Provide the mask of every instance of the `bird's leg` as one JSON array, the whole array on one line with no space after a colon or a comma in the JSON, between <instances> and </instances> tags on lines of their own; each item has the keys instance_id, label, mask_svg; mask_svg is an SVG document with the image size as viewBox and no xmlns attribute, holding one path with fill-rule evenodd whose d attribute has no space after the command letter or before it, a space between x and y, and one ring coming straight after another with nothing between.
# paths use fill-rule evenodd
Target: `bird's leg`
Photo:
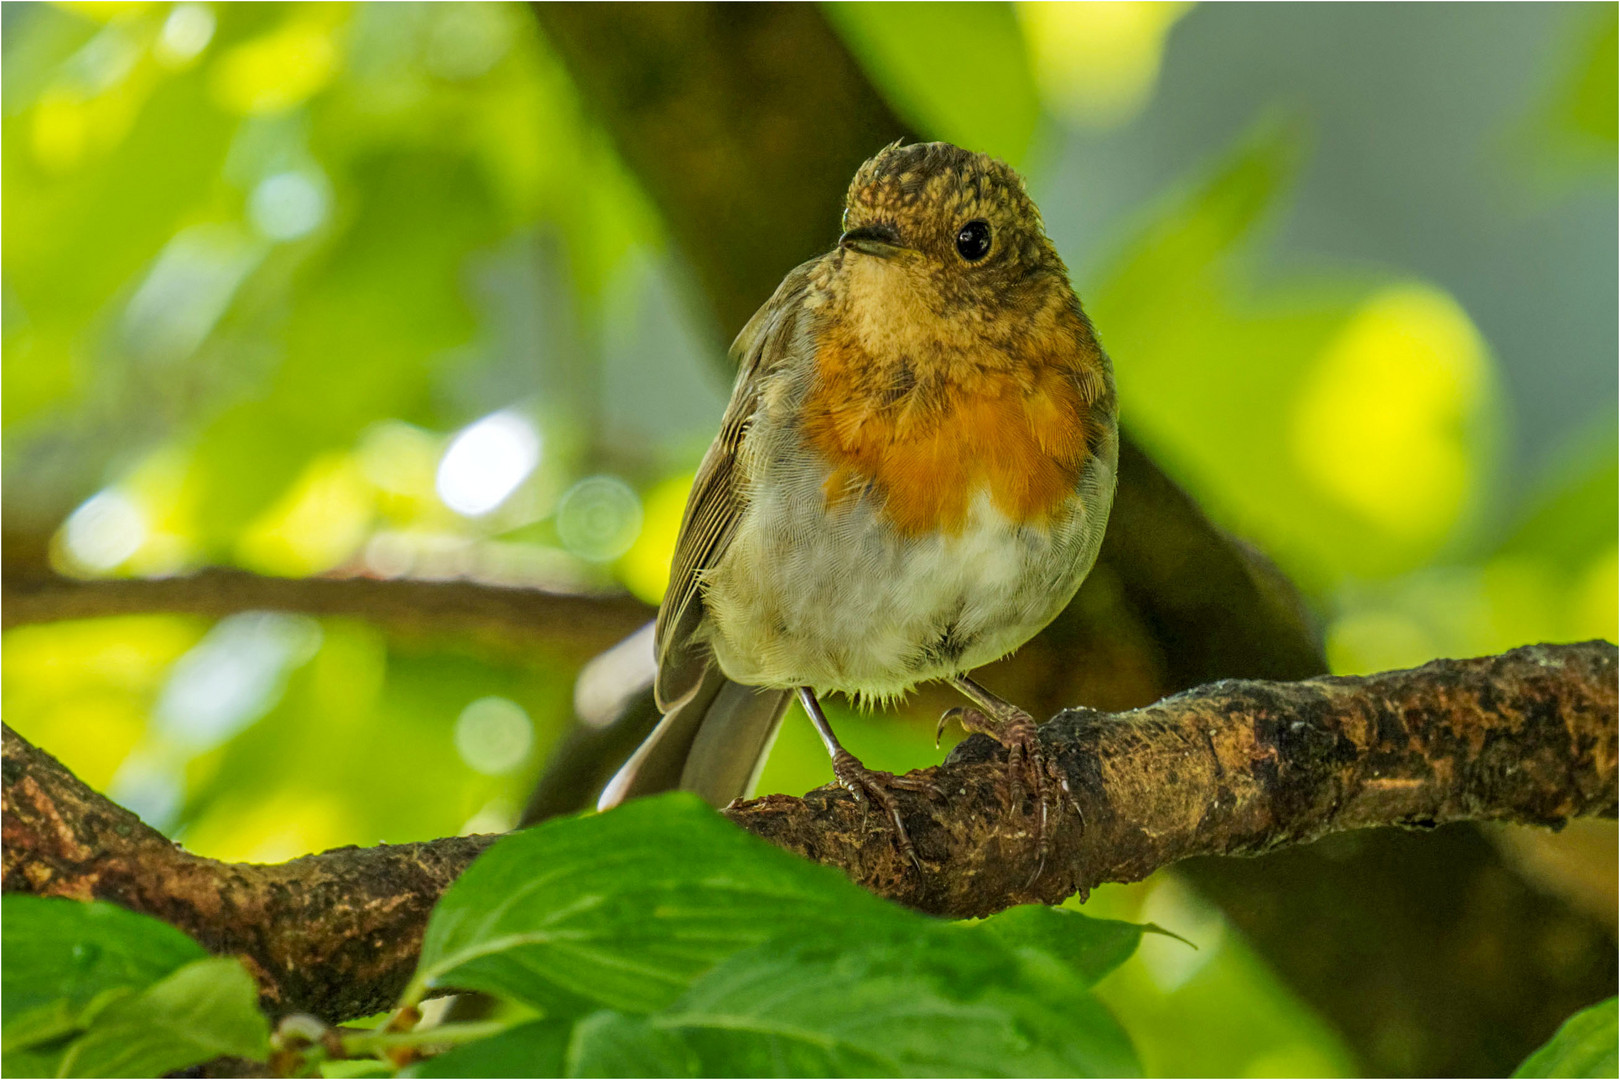
<instances>
[{"instance_id":1,"label":"bird's leg","mask_svg":"<svg viewBox=\"0 0 1620 1080\"><path fill-rule=\"evenodd\" d=\"M1045 754L1040 744L1036 725L1030 714L994 694L971 678L961 674L951 678L952 684L973 701L977 707L956 707L945 712L939 722L935 739L950 720L958 720L969 733L984 733L995 739L1008 749L1009 802L1015 807L1022 805L1024 778L1029 780L1037 805L1036 837L1043 865L1047 848L1048 832L1046 827L1048 781L1054 781L1063 794L1064 801L1084 820L1065 778Z\"/></svg>"},{"instance_id":2,"label":"bird's leg","mask_svg":"<svg viewBox=\"0 0 1620 1080\"><path fill-rule=\"evenodd\" d=\"M869 769L839 743L813 691L808 687L799 687L797 691L801 702L831 756L835 779L865 807L874 802L885 811L892 822L897 844L902 854L921 872L922 867L900 815L898 805L888 788L892 786L909 787L913 786L887 772Z\"/></svg>"}]
</instances>

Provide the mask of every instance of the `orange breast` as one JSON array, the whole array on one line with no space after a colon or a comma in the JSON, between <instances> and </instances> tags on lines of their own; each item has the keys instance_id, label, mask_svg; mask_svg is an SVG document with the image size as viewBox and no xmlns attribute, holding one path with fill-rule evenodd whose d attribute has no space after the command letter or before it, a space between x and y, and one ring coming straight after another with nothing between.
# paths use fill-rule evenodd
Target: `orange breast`
<instances>
[{"instance_id":1,"label":"orange breast","mask_svg":"<svg viewBox=\"0 0 1620 1080\"><path fill-rule=\"evenodd\" d=\"M822 343L817 355L818 381L806 404L803 430L807 440L832 466L824 487L829 506L841 505L871 490L891 524L904 536L939 531L953 536L963 530L973 501L983 490L997 509L1017 523L1048 523L1075 490L1086 458L1091 403L1082 395L1071 357L986 355L980 363L956 353L947 359L873 358L850 336L833 333Z\"/></svg>"}]
</instances>

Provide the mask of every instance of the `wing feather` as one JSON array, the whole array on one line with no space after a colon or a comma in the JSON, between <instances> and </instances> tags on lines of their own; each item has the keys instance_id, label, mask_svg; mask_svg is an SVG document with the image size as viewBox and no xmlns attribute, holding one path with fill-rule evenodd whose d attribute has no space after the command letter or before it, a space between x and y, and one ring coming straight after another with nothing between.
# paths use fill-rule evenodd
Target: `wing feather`
<instances>
[{"instance_id":1,"label":"wing feather","mask_svg":"<svg viewBox=\"0 0 1620 1080\"><path fill-rule=\"evenodd\" d=\"M740 332L730 351L740 370L717 437L702 460L686 506L672 564L670 581L656 624L655 643L658 671L655 692L660 709L667 711L698 689L711 658L697 636L705 615L702 575L720 561L731 541L746 504L746 478L739 474L739 452L760 403L761 378L782 360L793 335L806 289L809 263L789 274L775 293Z\"/></svg>"}]
</instances>

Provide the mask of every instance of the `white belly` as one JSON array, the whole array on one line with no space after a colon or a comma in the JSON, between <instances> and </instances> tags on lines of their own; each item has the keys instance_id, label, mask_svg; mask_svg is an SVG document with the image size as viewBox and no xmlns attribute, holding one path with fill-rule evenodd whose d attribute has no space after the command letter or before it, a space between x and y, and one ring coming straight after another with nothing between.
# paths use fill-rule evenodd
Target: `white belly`
<instances>
[{"instance_id":1,"label":"white belly","mask_svg":"<svg viewBox=\"0 0 1620 1080\"><path fill-rule=\"evenodd\" d=\"M723 671L736 682L773 687L808 686L882 701L905 693L918 683L966 672L1011 652L1044 627L1067 604L1093 562L1107 515L1112 476L1105 487L1050 527L1015 526L980 492L959 535L901 538L880 517L870 496L828 510L817 477L803 474L750 499L726 554L704 577L709 643Z\"/></svg>"}]
</instances>

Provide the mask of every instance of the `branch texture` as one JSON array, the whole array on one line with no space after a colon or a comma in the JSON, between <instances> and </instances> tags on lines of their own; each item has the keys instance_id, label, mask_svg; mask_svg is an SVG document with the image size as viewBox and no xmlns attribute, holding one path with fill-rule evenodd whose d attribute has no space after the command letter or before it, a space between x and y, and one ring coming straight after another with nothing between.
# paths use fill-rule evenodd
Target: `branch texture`
<instances>
[{"instance_id":1,"label":"branch texture","mask_svg":"<svg viewBox=\"0 0 1620 1080\"><path fill-rule=\"evenodd\" d=\"M1002 813L1007 787L1002 753L984 736L966 740L936 772L937 796L897 792L928 875L910 874L884 834L861 826L860 808L826 787L797 800L775 795L727 811L739 824L779 845L841 868L873 890L940 915L982 916L1023 901L1054 903L1102 882L1139 880L1158 868L1194 855L1257 855L1339 831L1382 825L1426 828L1454 820L1495 820L1558 826L1571 817L1616 815L1616 651L1611 644L1575 646L1534 646L1475 661L1436 661L1417 669L1356 678L1325 677L1289 684L1227 680L1121 715L1069 709L1041 728L1041 740L1073 793L1080 812L1059 815L1044 869L1035 845L1032 801L1012 820Z\"/></svg>"},{"instance_id":2,"label":"branch texture","mask_svg":"<svg viewBox=\"0 0 1620 1080\"><path fill-rule=\"evenodd\" d=\"M124 809L88 788L55 759L3 727L3 890L83 900L107 900L172 923L216 954L240 956L259 983L262 1005L274 1015L306 1010L332 1019L363 1016L392 1006L414 967L427 917L439 896L497 836L453 837L426 843L342 848L276 865L230 864L191 855Z\"/></svg>"},{"instance_id":3,"label":"branch texture","mask_svg":"<svg viewBox=\"0 0 1620 1080\"><path fill-rule=\"evenodd\" d=\"M1224 681L1123 715L1067 710L1042 727L1041 739L1079 805L1048 820L1050 848L1043 864L1031 829L1039 809L1030 801L1009 810L1006 756L987 738L968 739L941 766L923 771L935 793L896 792L925 869L921 874L901 860L886 829L839 788L826 786L799 799L777 795L732 805L725 813L741 826L779 845L835 867L880 895L941 915L982 916L1023 901L1056 902L1106 881L1134 881L1169 863L1197 854L1254 855L1343 830L1379 825L1426 827L1453 820L1482 819L1556 825L1574 816L1616 816L1617 653L1610 643L1526 647L1506 654L1360 678L1319 678L1294 684ZM215 952L241 956L260 979L264 1005L273 1013L305 1011L336 1021L379 1010L392 1002L412 971L427 916L436 898L495 837L460 837L407 845L340 849L274 866L222 863L188 854L78 781L56 761L6 728L4 735L4 890L116 902L176 924Z\"/></svg>"}]
</instances>

